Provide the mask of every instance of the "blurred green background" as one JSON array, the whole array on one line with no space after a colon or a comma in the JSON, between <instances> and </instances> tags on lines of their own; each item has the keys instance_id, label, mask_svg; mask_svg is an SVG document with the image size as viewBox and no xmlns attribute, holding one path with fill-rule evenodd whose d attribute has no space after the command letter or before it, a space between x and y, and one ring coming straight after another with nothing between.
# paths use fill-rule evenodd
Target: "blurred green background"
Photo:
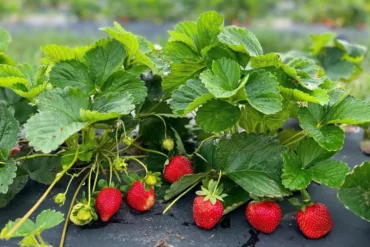
<instances>
[{"instance_id":1,"label":"blurred green background","mask_svg":"<svg viewBox=\"0 0 370 247\"><path fill-rule=\"evenodd\" d=\"M105 34L98 31L99 27L111 25L112 21L118 21L128 30L145 36L152 41L159 44L165 43L168 38L166 30L172 29L176 22L183 20L194 20L203 12L207 10L215 10L224 14L227 24L244 26L255 34L261 42L265 52L286 52L290 50L308 50L310 46L309 34L331 31L338 34L341 38L370 47L370 0L220 0L99 0L95 1L85 0L0 0L0 26L11 33L13 40L8 50L8 54L18 61L23 63L38 64L41 54L40 46L52 43L63 45L76 46L90 43ZM370 57L369 52L362 64L364 71L360 76L349 85L354 95L370 102Z\"/></svg>"}]
</instances>

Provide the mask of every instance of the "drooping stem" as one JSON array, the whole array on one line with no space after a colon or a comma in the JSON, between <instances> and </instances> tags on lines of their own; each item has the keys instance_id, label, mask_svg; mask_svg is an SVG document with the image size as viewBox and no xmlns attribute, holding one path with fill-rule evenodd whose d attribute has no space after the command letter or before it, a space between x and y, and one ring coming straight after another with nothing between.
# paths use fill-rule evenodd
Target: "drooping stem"
<instances>
[{"instance_id":1,"label":"drooping stem","mask_svg":"<svg viewBox=\"0 0 370 247\"><path fill-rule=\"evenodd\" d=\"M217 183L213 191L212 195L215 195L216 191L221 179L222 175L222 171L219 171L219 174Z\"/></svg>"},{"instance_id":2,"label":"drooping stem","mask_svg":"<svg viewBox=\"0 0 370 247\"><path fill-rule=\"evenodd\" d=\"M295 140L292 141L292 142L285 144L285 146L289 146L298 142L303 139L306 135L305 133L304 135L303 135Z\"/></svg>"},{"instance_id":3,"label":"drooping stem","mask_svg":"<svg viewBox=\"0 0 370 247\"><path fill-rule=\"evenodd\" d=\"M95 167L96 171L95 178L92 191L94 192L95 191L98 178L99 171L100 167L98 163L97 165L97 160L98 158L96 157Z\"/></svg>"},{"instance_id":4,"label":"drooping stem","mask_svg":"<svg viewBox=\"0 0 370 247\"><path fill-rule=\"evenodd\" d=\"M155 150L149 149L144 148L134 143L131 145L143 151L154 153L161 155L167 158L169 157L165 154L161 152Z\"/></svg>"},{"instance_id":5,"label":"drooping stem","mask_svg":"<svg viewBox=\"0 0 370 247\"><path fill-rule=\"evenodd\" d=\"M54 180L50 185L48 188L40 198L28 212L12 227L6 235L6 236L10 237L31 215L38 207L43 201L47 196L55 185L63 176L73 165L77 160L78 156L78 149L77 147L74 158L70 164L69 163L68 167L61 172L57 174L55 179Z\"/></svg>"},{"instance_id":6,"label":"drooping stem","mask_svg":"<svg viewBox=\"0 0 370 247\"><path fill-rule=\"evenodd\" d=\"M205 142L216 137L217 137L217 135L213 135L204 139L193 153L192 156L194 153L198 153L200 149L201 149Z\"/></svg>"},{"instance_id":7,"label":"drooping stem","mask_svg":"<svg viewBox=\"0 0 370 247\"><path fill-rule=\"evenodd\" d=\"M40 242L42 247L47 247L48 246L43 239L40 234L37 234L36 236L39 241Z\"/></svg>"},{"instance_id":8,"label":"drooping stem","mask_svg":"<svg viewBox=\"0 0 370 247\"><path fill-rule=\"evenodd\" d=\"M118 173L117 172L115 168L114 170L113 170L118 181L121 183L121 180Z\"/></svg>"},{"instance_id":9,"label":"drooping stem","mask_svg":"<svg viewBox=\"0 0 370 247\"><path fill-rule=\"evenodd\" d=\"M163 212L164 215L177 201L191 190L199 183L196 183L194 184L181 194L170 203Z\"/></svg>"},{"instance_id":10,"label":"drooping stem","mask_svg":"<svg viewBox=\"0 0 370 247\"><path fill-rule=\"evenodd\" d=\"M81 181L75 192L75 193L72 199L68 213L66 217L63 229L60 243L59 247L63 247L64 245L64 244L66 233L68 226L70 216L72 211L73 205L76 199L78 194L82 187L82 186L87 178L88 178L89 173L87 173L83 179Z\"/></svg>"},{"instance_id":11,"label":"drooping stem","mask_svg":"<svg viewBox=\"0 0 370 247\"><path fill-rule=\"evenodd\" d=\"M131 159L135 161L141 165L144 169L146 174L148 173L148 171L146 165L139 160L133 157L129 157L126 159Z\"/></svg>"},{"instance_id":12,"label":"drooping stem","mask_svg":"<svg viewBox=\"0 0 370 247\"><path fill-rule=\"evenodd\" d=\"M22 160L35 158L40 157L53 157L58 155L54 154L33 154L35 155L23 156L18 158L14 161L18 161Z\"/></svg>"},{"instance_id":13,"label":"drooping stem","mask_svg":"<svg viewBox=\"0 0 370 247\"><path fill-rule=\"evenodd\" d=\"M92 173L94 169L94 165L93 168L92 166L89 172L88 187L88 205L90 205L91 199L91 179Z\"/></svg>"},{"instance_id":14,"label":"drooping stem","mask_svg":"<svg viewBox=\"0 0 370 247\"><path fill-rule=\"evenodd\" d=\"M302 130L300 131L283 142L280 144L285 145L287 145L285 144L290 142L288 141L295 140L293 139L300 135L304 133L304 130Z\"/></svg>"}]
</instances>

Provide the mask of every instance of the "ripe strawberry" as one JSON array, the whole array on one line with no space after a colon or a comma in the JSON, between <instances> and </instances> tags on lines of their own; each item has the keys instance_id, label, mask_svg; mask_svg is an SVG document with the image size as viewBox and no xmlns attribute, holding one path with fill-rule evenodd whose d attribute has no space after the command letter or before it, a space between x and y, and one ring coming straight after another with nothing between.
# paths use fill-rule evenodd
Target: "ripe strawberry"
<instances>
[{"instance_id":1,"label":"ripe strawberry","mask_svg":"<svg viewBox=\"0 0 370 247\"><path fill-rule=\"evenodd\" d=\"M264 201L260 202L253 202L249 203L246 209L246 217L249 223L257 230L266 233L272 233L276 229L279 224L282 217L282 213L280 207L276 202L272 201Z\"/></svg>"},{"instance_id":2,"label":"ripe strawberry","mask_svg":"<svg viewBox=\"0 0 370 247\"><path fill-rule=\"evenodd\" d=\"M209 200L205 201L205 196L197 196L194 201L193 204L193 218L197 226L204 229L210 229L214 227L220 220L222 216L224 211L224 207L222 203L218 200L217 199L215 204L214 204Z\"/></svg>"},{"instance_id":3,"label":"ripe strawberry","mask_svg":"<svg viewBox=\"0 0 370 247\"><path fill-rule=\"evenodd\" d=\"M122 195L120 191L118 189L114 188L105 188L101 190L96 199L96 208L101 218L104 222L108 221L120 208L122 201Z\"/></svg>"},{"instance_id":4,"label":"ripe strawberry","mask_svg":"<svg viewBox=\"0 0 370 247\"><path fill-rule=\"evenodd\" d=\"M197 196L193 203L193 218L197 226L204 229L210 229L214 227L220 220L222 216L224 211L224 207L221 201L223 201L223 197L227 196L226 194L222 194L222 189L223 191L222 185L217 188L218 183L211 179L206 186L207 188L202 186L202 190L196 192Z\"/></svg>"},{"instance_id":5,"label":"ripe strawberry","mask_svg":"<svg viewBox=\"0 0 370 247\"><path fill-rule=\"evenodd\" d=\"M146 211L152 208L155 202L155 195L154 190L152 187L148 190L145 189L145 184L139 180L134 182L134 183L130 189L127 194L127 204L132 208L136 210L141 212Z\"/></svg>"},{"instance_id":6,"label":"ripe strawberry","mask_svg":"<svg viewBox=\"0 0 370 247\"><path fill-rule=\"evenodd\" d=\"M10 157L11 157L20 151L20 148L17 144L12 150L9 156Z\"/></svg>"},{"instance_id":7,"label":"ripe strawberry","mask_svg":"<svg viewBox=\"0 0 370 247\"><path fill-rule=\"evenodd\" d=\"M298 210L296 217L297 223L300 229L305 236L311 239L319 239L325 235L331 230L333 226L333 222L330 213L328 209L324 204L316 202L312 205L307 206L305 210Z\"/></svg>"},{"instance_id":8,"label":"ripe strawberry","mask_svg":"<svg viewBox=\"0 0 370 247\"><path fill-rule=\"evenodd\" d=\"M166 166L164 170L164 177L169 183L173 183L177 181L182 177L187 174L193 174L193 169L190 161L184 156L178 155L179 156L174 156Z\"/></svg>"}]
</instances>

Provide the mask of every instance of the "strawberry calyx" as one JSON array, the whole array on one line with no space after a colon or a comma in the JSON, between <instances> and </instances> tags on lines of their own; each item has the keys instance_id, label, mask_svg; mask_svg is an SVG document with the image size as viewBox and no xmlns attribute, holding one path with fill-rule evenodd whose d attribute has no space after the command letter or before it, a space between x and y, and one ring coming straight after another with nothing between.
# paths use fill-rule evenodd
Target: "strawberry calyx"
<instances>
[{"instance_id":1,"label":"strawberry calyx","mask_svg":"<svg viewBox=\"0 0 370 247\"><path fill-rule=\"evenodd\" d=\"M291 198L288 200L291 204L297 208L297 210L302 210L303 212L307 209L306 208L315 204L316 203L311 200L311 197L307 190L306 189L302 189L301 192L302 202L297 198Z\"/></svg>"},{"instance_id":2,"label":"strawberry calyx","mask_svg":"<svg viewBox=\"0 0 370 247\"><path fill-rule=\"evenodd\" d=\"M201 185L201 190L196 192L197 195L200 196L204 196L204 201L208 201L209 200L214 206L218 200L222 202L224 201L223 198L227 196L227 194L223 194L223 185L218 186L219 182L220 181L217 182L212 179L207 182L202 187Z\"/></svg>"},{"instance_id":3,"label":"strawberry calyx","mask_svg":"<svg viewBox=\"0 0 370 247\"><path fill-rule=\"evenodd\" d=\"M127 171L127 169L128 163L127 165L126 160L121 158L117 157L114 161L113 165L116 171L117 170L119 172Z\"/></svg>"}]
</instances>

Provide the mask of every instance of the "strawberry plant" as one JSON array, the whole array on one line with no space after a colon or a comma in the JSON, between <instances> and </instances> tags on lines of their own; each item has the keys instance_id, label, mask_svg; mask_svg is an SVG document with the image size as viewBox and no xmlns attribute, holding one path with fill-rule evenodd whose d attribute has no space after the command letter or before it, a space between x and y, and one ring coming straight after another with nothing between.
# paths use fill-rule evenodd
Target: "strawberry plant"
<instances>
[{"instance_id":1,"label":"strawberry plant","mask_svg":"<svg viewBox=\"0 0 370 247\"><path fill-rule=\"evenodd\" d=\"M0 139L0 207L4 207L26 184L29 179L50 186L32 208L22 218L9 222L1 232L1 239L24 237L20 244L30 246L47 246L40 233L62 222L63 214L52 211L43 211L33 224L29 218L62 178L69 181L64 192L58 194L53 198L56 204L63 205L68 197L73 197L65 222L61 243L62 246L69 221L77 225L85 225L99 219L106 222L120 209L123 195L127 197L127 202L138 211L149 210L155 202L154 188L158 188L161 183L159 174L151 171L143 161L151 152L165 159L173 156L178 144L173 139L186 139L188 134L184 127L187 120L175 118L163 97L160 84L161 65L152 44L141 37L126 31L116 23L114 27L103 28L110 36L91 45L73 48L56 45L48 45L41 48L45 55L42 59L42 65L36 68L25 64L18 64L4 54L11 37L1 29L1 46L0 83L1 88L0 117L1 134ZM70 188L72 183L77 183L77 189L72 192ZM156 129L154 138L152 129L155 124Z\"/></svg>"},{"instance_id":2,"label":"strawberry plant","mask_svg":"<svg viewBox=\"0 0 370 247\"><path fill-rule=\"evenodd\" d=\"M166 192L165 199L169 200L179 195L174 201L189 191L204 179L222 177L219 184L224 184L224 191L227 196L222 199L225 207L224 215L249 200L250 196L259 201L279 200L297 190L302 193L303 204L296 198L291 198L294 205L299 205L300 212L319 204L312 201L306 189L313 181L334 188L340 188L349 170L348 165L343 162L331 159L344 145L344 131L337 125L344 124L364 124L370 121L370 105L352 97L337 80L350 80L360 68L358 64L367 49L336 39L330 35L314 36L313 56L282 57L276 53L264 54L261 46L255 36L247 30L233 26L224 27L223 16L211 11L201 15L197 22L183 22L178 24L173 31L169 31L170 38L162 53L170 63L170 73L163 78L162 87L170 101L173 112L180 116L193 115L197 125L209 135L191 156L195 167L195 174L186 175L172 185ZM281 128L288 118L298 119L300 130ZM326 230L318 237L323 237L331 228L328 223ZM334 43L335 47L326 47Z\"/></svg>"},{"instance_id":3,"label":"strawberry plant","mask_svg":"<svg viewBox=\"0 0 370 247\"><path fill-rule=\"evenodd\" d=\"M29 218L61 179L68 181L65 191L56 195L53 201L62 206L68 197L73 197L64 224L60 246L63 246L69 221L77 225L86 225L98 220L109 221L125 202L134 210L142 212L150 210L159 198L168 203L164 214L183 196L202 184L193 203L193 219L200 228L211 229L219 222L222 216L253 199L246 209L246 218L254 228L272 234L281 220L281 210L276 202L286 197L298 207L297 224L304 234L311 238L319 238L329 232L333 225L329 211L318 202L312 201L307 188L313 181L339 190L339 199L357 214L368 220L367 199L359 197L355 200L348 195L353 188L358 194L366 183L366 163L347 175L349 168L345 163L331 158L343 147L344 133L339 124L370 124L370 105L353 98L327 72L327 68L311 57L297 57L285 60L277 53L265 54L256 37L246 29L233 26L224 27L224 18L212 10L201 15L196 22L181 22L169 33L171 37L162 50L156 50L150 42L127 31L116 22L113 27L102 28L109 36L90 45L72 48L52 44L41 48L44 55L38 68L16 63L4 53L10 39L8 34L1 35L0 93L0 207L4 207L26 184L29 179L49 186L33 207L22 218L9 222L1 232L1 239L24 237L20 244L31 246L47 246L40 233L62 222L62 213L45 210L32 222ZM282 128L288 118L295 118L301 126L299 130ZM292 195L301 192L301 201ZM316 220L317 214L326 216Z\"/></svg>"}]
</instances>

